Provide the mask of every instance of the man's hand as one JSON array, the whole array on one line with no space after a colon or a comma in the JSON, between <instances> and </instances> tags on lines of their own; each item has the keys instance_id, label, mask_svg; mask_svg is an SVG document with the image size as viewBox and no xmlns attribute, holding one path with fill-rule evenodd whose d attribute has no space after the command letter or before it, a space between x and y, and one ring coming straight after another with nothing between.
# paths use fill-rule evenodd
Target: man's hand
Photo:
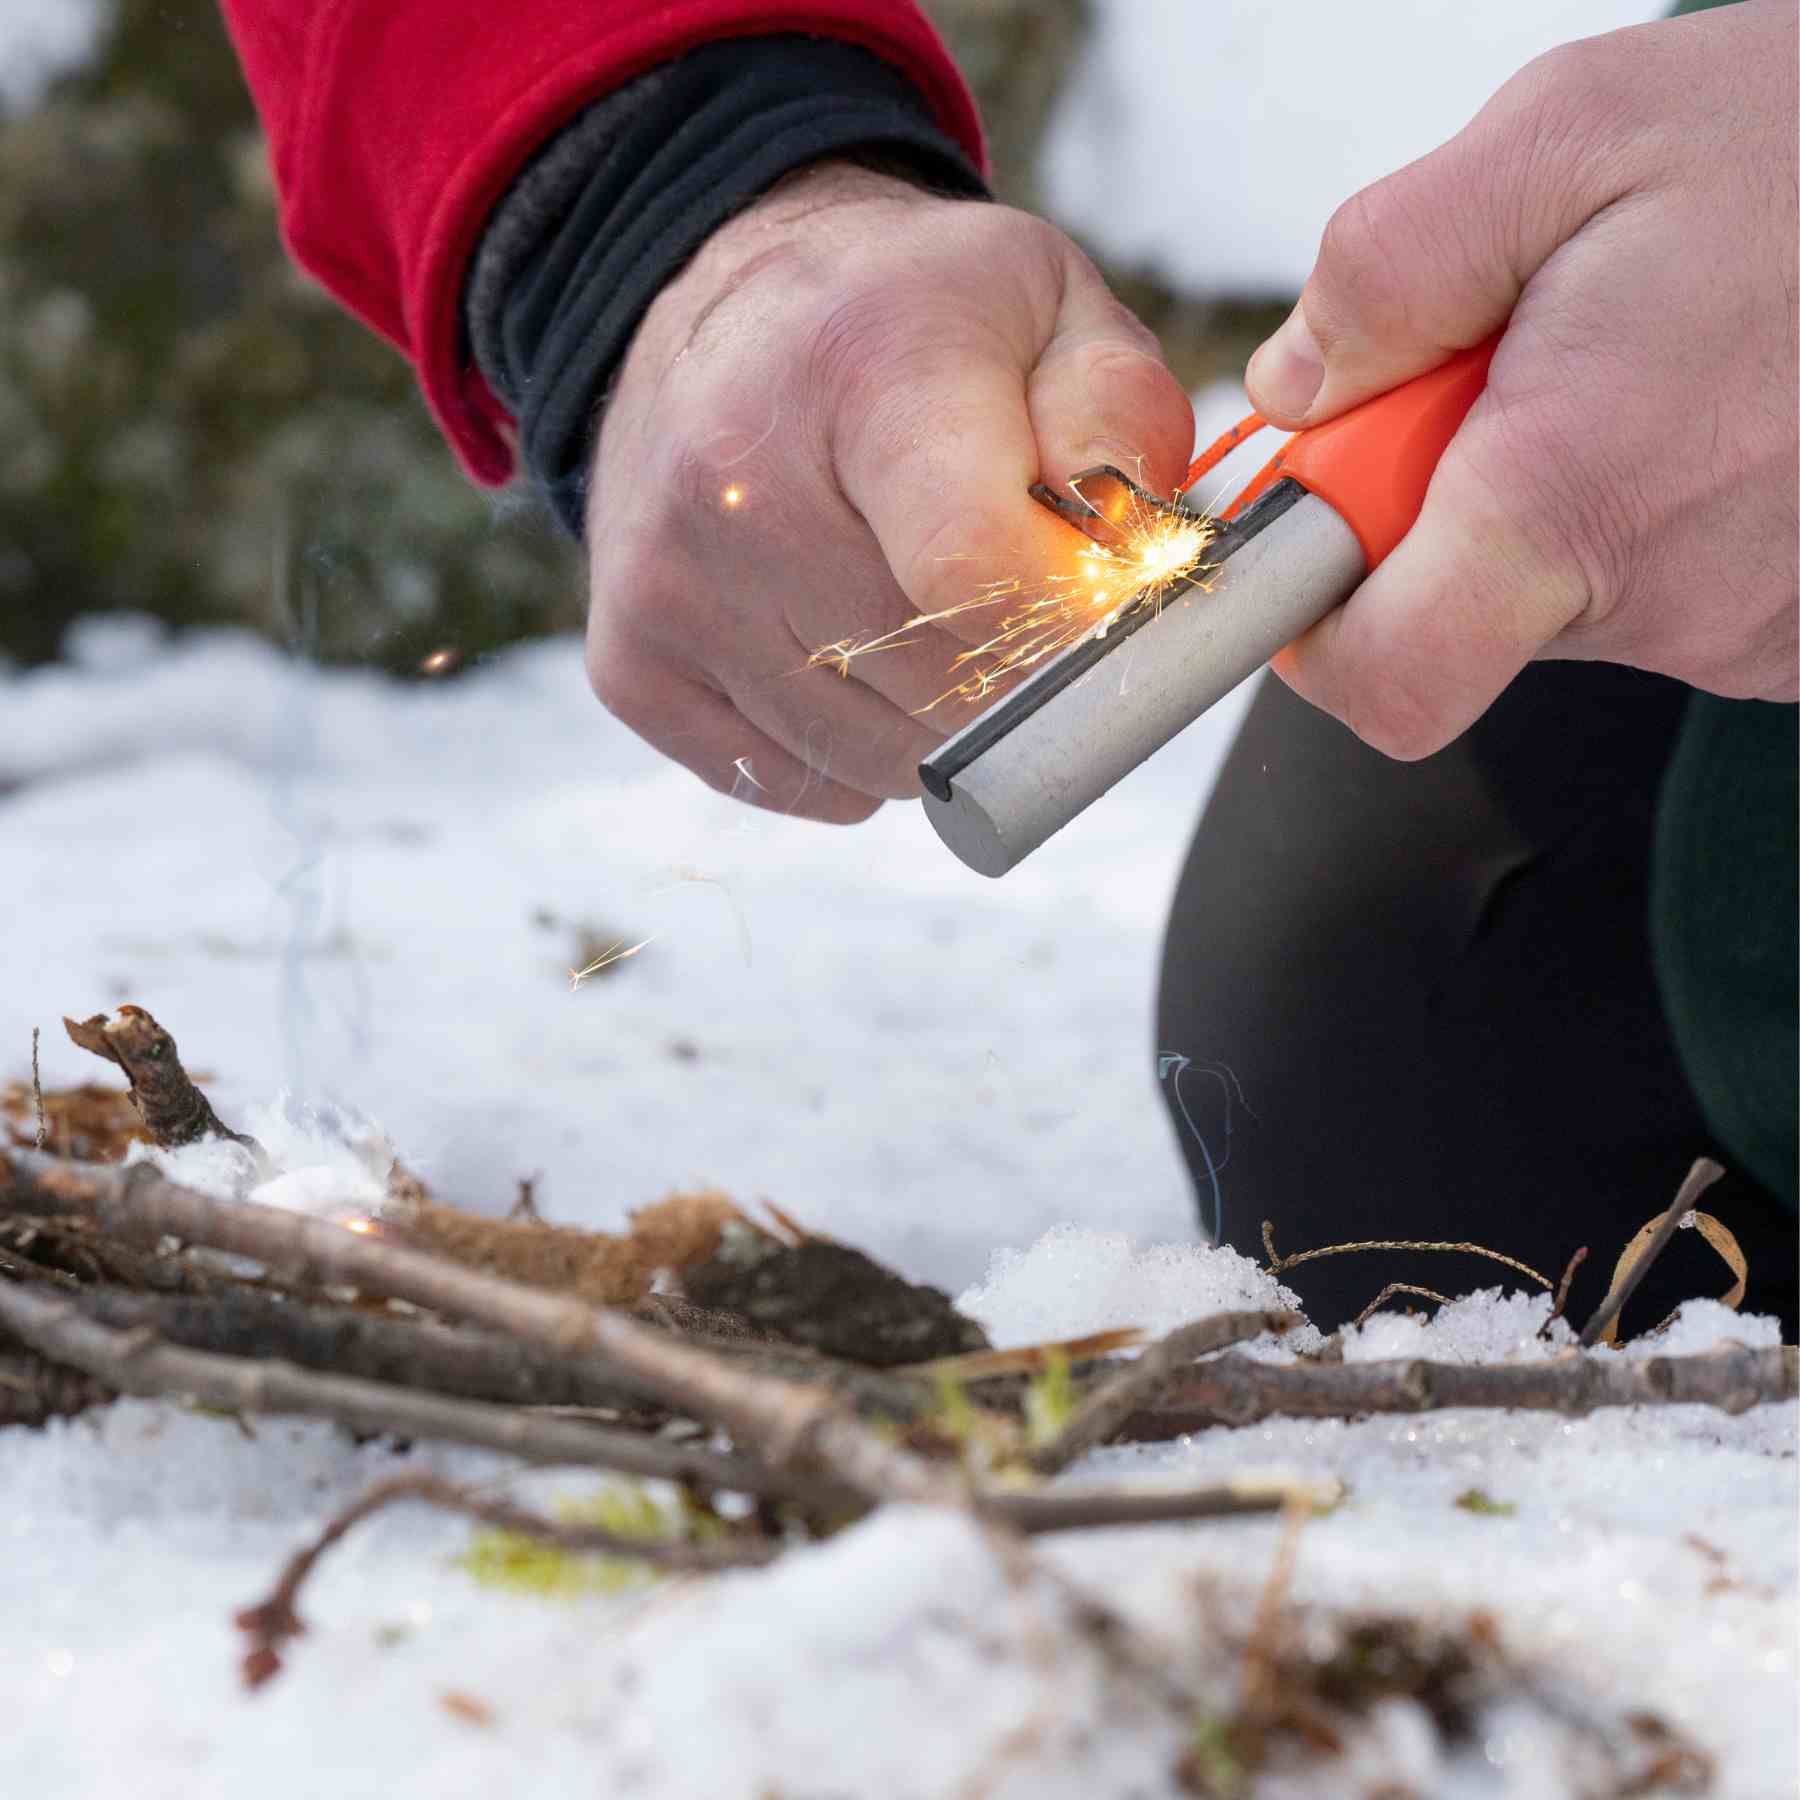
<instances>
[{"instance_id":1,"label":"man's hand","mask_svg":"<svg viewBox=\"0 0 1800 1800\"><path fill-rule=\"evenodd\" d=\"M1394 757L1423 757L1458 736L1533 657L1604 659L1666 673L1723 696L1796 698L1796 8L1792 0L1761 0L1573 44L1531 63L1449 144L1349 200L1333 218L1296 312L1250 363L1251 400L1276 424L1314 425L1437 364L1511 319L1482 397L1441 462L1416 527L1348 603L1283 653L1276 666L1298 691Z\"/></svg>"},{"instance_id":2,"label":"man's hand","mask_svg":"<svg viewBox=\"0 0 1800 1800\"><path fill-rule=\"evenodd\" d=\"M658 299L633 339L597 443L588 526L592 582L587 663L596 694L625 723L715 787L777 809L844 823L867 817L883 799L916 795L916 761L965 720L954 703L919 716L953 681L951 658L992 631L992 614L977 611L850 663L848 678L806 660L819 645L884 631L972 598L984 582L1042 576L1070 554L1066 531L1027 498L1027 485L1104 461L1142 470L1147 484L1171 491L1192 445L1192 411L1148 332L1114 300L1082 254L1043 221L994 205L936 198L898 179L830 163L795 175L721 230Z\"/></svg>"}]
</instances>

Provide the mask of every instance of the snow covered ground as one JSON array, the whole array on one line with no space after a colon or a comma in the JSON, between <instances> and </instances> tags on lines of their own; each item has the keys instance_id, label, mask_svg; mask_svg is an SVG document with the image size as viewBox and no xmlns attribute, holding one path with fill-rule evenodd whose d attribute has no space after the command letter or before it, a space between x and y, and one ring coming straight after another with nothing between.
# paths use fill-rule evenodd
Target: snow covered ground
<instances>
[{"instance_id":1,"label":"snow covered ground","mask_svg":"<svg viewBox=\"0 0 1800 1800\"><path fill-rule=\"evenodd\" d=\"M0 1074L23 1074L31 1024L44 1024L48 1083L94 1076L56 1022L133 997L171 1026L229 1121L279 1091L360 1106L446 1194L493 1208L530 1172L552 1217L600 1225L677 1184L716 1180L958 1288L993 1273L968 1302L1004 1342L1133 1322L1153 1329L1274 1291L1242 1258L1192 1247L1185 1188L1157 1106L1147 1012L1160 917L1177 857L1230 722L1216 716L1002 885L963 872L911 807L892 807L852 837L734 807L653 758L591 703L572 642L515 650L456 684L405 688L356 672L319 673L229 634L165 644L139 622L90 623L69 666L0 678L1 943ZM17 1703L0 1751L0 1795L488 1795L503 1781L528 1792L686 1796L1170 1794L1180 1732L1072 1636L1054 1590L1014 1579L967 1527L937 1517L886 1516L764 1574L556 1603L492 1593L450 1564L469 1528L418 1513L378 1520L326 1565L289 1672L253 1700L236 1687L230 1612L265 1589L283 1554L391 1460L320 1426L233 1423L134 1401L45 1431L0 1433L0 1506L7 1572L0 1678ZM1653 1710L1720 1758L1720 1795L1782 1796L1794 1788L1796 1408L1729 1418L1693 1410L1587 1419L1461 1414L1349 1424L1278 1423L1161 1448L1100 1453L1078 1472L1196 1477L1274 1464L1348 1480L1351 1502L1302 1537L1296 1601L1406 1609L1449 1624L1489 1610L1508 1650L1594 1719ZM1251 1521L1082 1537L1041 1552L1183 1656L1252 1597L1271 1564L1276 1526ZM1427 1794L1569 1795L1594 1745L1543 1703L1520 1702L1443 1762L1413 1708L1390 1707L1352 1766ZM1545 1301L1469 1303L1434 1326L1376 1320L1351 1354L1528 1355ZM565 978L580 920L650 948L575 994ZM1772 1327L1699 1307L1683 1342L1772 1341ZM414 1456L465 1476L496 1472L493 1458L432 1450ZM1350 1768L1334 1766L1271 1793L1342 1794ZM1471 1486L1516 1511L1490 1517L1453 1504ZM581 1478L535 1475L527 1493L570 1495ZM481 1727L446 1707L446 1692L492 1709Z\"/></svg>"}]
</instances>

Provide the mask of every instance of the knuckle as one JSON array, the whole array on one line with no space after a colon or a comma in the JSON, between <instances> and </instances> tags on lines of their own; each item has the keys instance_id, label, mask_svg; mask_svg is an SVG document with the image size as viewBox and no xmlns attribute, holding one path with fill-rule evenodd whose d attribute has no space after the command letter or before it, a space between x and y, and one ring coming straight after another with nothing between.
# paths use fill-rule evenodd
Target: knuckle
<instances>
[{"instance_id":1,"label":"knuckle","mask_svg":"<svg viewBox=\"0 0 1800 1800\"><path fill-rule=\"evenodd\" d=\"M1186 407L1185 395L1161 355L1153 337L1147 342L1109 341L1096 344L1085 353L1084 383L1108 410L1130 419L1149 418L1160 422L1174 407Z\"/></svg>"},{"instance_id":2,"label":"knuckle","mask_svg":"<svg viewBox=\"0 0 1800 1800\"><path fill-rule=\"evenodd\" d=\"M1589 429L1570 429L1582 412L1570 408L1570 384L1559 382L1554 393L1498 400L1469 460L1468 508L1478 540L1507 545L1514 572L1543 603L1593 624L1606 615L1629 582L1635 547L1647 530L1649 511L1640 459L1617 454L1604 431L1591 422L1606 417L1604 410L1589 413Z\"/></svg>"},{"instance_id":3,"label":"knuckle","mask_svg":"<svg viewBox=\"0 0 1800 1800\"><path fill-rule=\"evenodd\" d=\"M1390 668L1384 672L1379 687L1365 697L1349 702L1343 715L1345 724L1367 745L1393 760L1403 762L1419 761L1436 752L1446 741L1441 712L1442 695L1436 683L1424 684L1407 671Z\"/></svg>"},{"instance_id":4,"label":"knuckle","mask_svg":"<svg viewBox=\"0 0 1800 1800\"><path fill-rule=\"evenodd\" d=\"M1376 338L1411 335L1411 297L1417 290L1416 235L1399 179L1390 177L1352 195L1335 210L1324 229L1314 280L1308 284L1307 320L1327 354L1336 337L1347 335L1353 324L1357 335Z\"/></svg>"}]
</instances>

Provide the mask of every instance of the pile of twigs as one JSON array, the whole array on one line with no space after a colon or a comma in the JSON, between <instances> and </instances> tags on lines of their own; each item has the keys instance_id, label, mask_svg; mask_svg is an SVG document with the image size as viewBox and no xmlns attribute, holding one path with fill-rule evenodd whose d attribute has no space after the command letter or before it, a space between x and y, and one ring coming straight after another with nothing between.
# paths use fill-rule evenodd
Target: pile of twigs
<instances>
[{"instance_id":1,"label":"pile of twigs","mask_svg":"<svg viewBox=\"0 0 1800 1800\"><path fill-rule=\"evenodd\" d=\"M1250 1358L1233 1348L1299 1323L1294 1313L1251 1311L1201 1319L1126 1357L1133 1333L1019 1352L963 1351L890 1366L819 1348L832 1334L764 1304L779 1261L748 1221L716 1196L676 1213L652 1209L639 1239L606 1239L521 1221L531 1254L510 1264L494 1250L499 1221L449 1222L411 1178L398 1177L393 1217L343 1223L202 1192L169 1179L152 1164L59 1153L40 1095L37 1127L0 1136L0 1422L29 1422L124 1394L165 1397L238 1414L326 1418L359 1433L475 1445L539 1465L566 1465L676 1481L709 1513L717 1495L749 1496L697 1537L648 1538L550 1519L424 1474L382 1481L293 1559L268 1597L242 1614L248 1682L267 1680L300 1625L294 1599L317 1556L367 1514L403 1498L443 1506L563 1546L695 1571L756 1565L889 1501L962 1509L1007 1538L1089 1526L1199 1519L1332 1503L1333 1494L1291 1482L1246 1479L1192 1486L1066 1485L1051 1479L1093 1447L1284 1416L1346 1416L1447 1407L1533 1408L1575 1415L1611 1405L1703 1404L1734 1412L1800 1392L1793 1348L1630 1359L1569 1354L1494 1366ZM172 1040L147 1014L132 1008L70 1029L126 1072L142 1135L165 1146L217 1135L238 1145L253 1170L262 1149L221 1123L182 1069ZM789 1251L834 1295L855 1288L854 1313L909 1342L982 1342L938 1297L786 1222ZM742 1303L702 1305L648 1291L655 1266L683 1265L714 1275L692 1286ZM1047 1428L1030 1388L1050 1369L1066 1397ZM1694 1203L1690 1183L1667 1214L1670 1228ZM614 1286L595 1290L583 1272L604 1262ZM751 1276L731 1257L752 1246Z\"/></svg>"}]
</instances>

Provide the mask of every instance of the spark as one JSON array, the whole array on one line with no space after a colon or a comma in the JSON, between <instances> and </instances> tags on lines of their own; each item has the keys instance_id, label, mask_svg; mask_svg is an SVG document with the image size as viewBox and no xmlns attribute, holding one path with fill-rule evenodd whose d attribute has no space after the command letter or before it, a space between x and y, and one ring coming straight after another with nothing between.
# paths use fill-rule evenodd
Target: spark
<instances>
[{"instance_id":1,"label":"spark","mask_svg":"<svg viewBox=\"0 0 1800 1800\"><path fill-rule=\"evenodd\" d=\"M429 678L447 673L454 669L460 660L461 654L455 647L447 646L433 651L423 658L419 665L419 672Z\"/></svg>"},{"instance_id":2,"label":"spark","mask_svg":"<svg viewBox=\"0 0 1800 1800\"><path fill-rule=\"evenodd\" d=\"M356 1235L365 1236L378 1234L378 1227L374 1221L365 1217L354 1217L341 1221L345 1229Z\"/></svg>"},{"instance_id":3,"label":"spark","mask_svg":"<svg viewBox=\"0 0 1800 1800\"><path fill-rule=\"evenodd\" d=\"M985 583L968 599L938 611L917 614L889 632L846 637L812 651L806 667L826 667L847 678L854 660L919 643L919 632L984 608L998 614L986 640L957 654L949 667L955 683L918 711L924 714L952 699L972 703L987 699L1001 683L1087 638L1105 636L1120 620L1145 610L1156 612L1179 589L1196 587L1206 592L1204 553L1219 531L1213 519L1137 505L1119 525L1126 541L1117 549L1089 542L1076 554L1074 570L1054 573L1034 585L1019 577Z\"/></svg>"},{"instance_id":4,"label":"spark","mask_svg":"<svg viewBox=\"0 0 1800 1800\"><path fill-rule=\"evenodd\" d=\"M585 981L624 960L637 954L653 942L655 938L648 938L627 947L622 942L611 947L582 968L569 970L571 992L577 991Z\"/></svg>"},{"instance_id":5,"label":"spark","mask_svg":"<svg viewBox=\"0 0 1800 1800\"><path fill-rule=\"evenodd\" d=\"M724 489L721 495L721 503L726 510L734 510L742 504L744 497L743 489L735 484L731 484Z\"/></svg>"}]
</instances>

